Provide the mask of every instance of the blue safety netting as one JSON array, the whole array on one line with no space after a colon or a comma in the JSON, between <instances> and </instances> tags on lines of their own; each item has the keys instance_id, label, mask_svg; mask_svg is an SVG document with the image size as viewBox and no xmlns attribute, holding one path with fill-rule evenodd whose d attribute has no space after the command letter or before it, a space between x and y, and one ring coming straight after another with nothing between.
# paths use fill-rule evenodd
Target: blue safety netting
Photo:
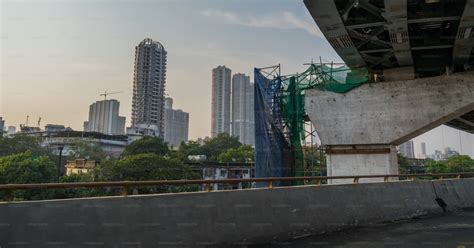
<instances>
[{"instance_id":1,"label":"blue safety netting","mask_svg":"<svg viewBox=\"0 0 474 248\"><path fill-rule=\"evenodd\" d=\"M255 177L286 177L292 175L292 171L291 159L287 156L292 152L288 152L290 148L287 140L282 132L282 127L283 123L281 115L281 105L280 101L281 87L281 79L279 76L274 78L266 78L257 67L254 71L255 79L255 103L254 107L255 113L255 148L256 152L255 169Z\"/></svg>"}]
</instances>

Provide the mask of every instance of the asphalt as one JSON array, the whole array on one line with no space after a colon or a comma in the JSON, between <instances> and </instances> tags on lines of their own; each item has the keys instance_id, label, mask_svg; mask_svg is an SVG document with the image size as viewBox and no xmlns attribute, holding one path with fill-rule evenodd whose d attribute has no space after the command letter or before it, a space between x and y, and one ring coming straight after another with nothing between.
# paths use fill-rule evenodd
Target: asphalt
<instances>
[{"instance_id":1,"label":"asphalt","mask_svg":"<svg viewBox=\"0 0 474 248\"><path fill-rule=\"evenodd\" d=\"M312 236L275 244L269 244L264 247L365 247L437 247L474 248L474 209L467 209L462 211L448 213L436 216L427 216L420 218L401 221L368 227L361 227L343 231L322 235Z\"/></svg>"}]
</instances>

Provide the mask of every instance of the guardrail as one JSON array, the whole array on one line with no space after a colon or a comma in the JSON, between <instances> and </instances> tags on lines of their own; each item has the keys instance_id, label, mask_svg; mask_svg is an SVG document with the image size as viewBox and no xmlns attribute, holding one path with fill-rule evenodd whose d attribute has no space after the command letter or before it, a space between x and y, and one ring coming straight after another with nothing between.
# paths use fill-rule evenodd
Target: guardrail
<instances>
[{"instance_id":1,"label":"guardrail","mask_svg":"<svg viewBox=\"0 0 474 248\"><path fill-rule=\"evenodd\" d=\"M415 179L430 177L428 180L435 178L440 179L454 178L459 179L474 176L474 172L466 173L444 173L434 174L430 173L424 174L402 174L380 175L368 175L346 176L315 176L293 177L280 177L258 178L226 179L196 180L166 180L144 181L121 181L99 182L55 183L25 184L6 184L0 185L0 191L6 191L4 201L12 201L13 191L18 190L47 189L94 188L116 187L122 189L122 195L127 197L131 188L143 186L166 186L177 185L181 186L186 185L203 185L204 192L210 192L210 186L213 184L230 184L230 185L242 183L266 183L269 189L273 188L273 182L289 182L302 181L306 185L313 185L320 186L324 180L339 179L352 179L354 184L359 183L359 179L368 178L383 178L385 182L390 182L390 178L405 178L409 180L417 180Z\"/></svg>"}]
</instances>

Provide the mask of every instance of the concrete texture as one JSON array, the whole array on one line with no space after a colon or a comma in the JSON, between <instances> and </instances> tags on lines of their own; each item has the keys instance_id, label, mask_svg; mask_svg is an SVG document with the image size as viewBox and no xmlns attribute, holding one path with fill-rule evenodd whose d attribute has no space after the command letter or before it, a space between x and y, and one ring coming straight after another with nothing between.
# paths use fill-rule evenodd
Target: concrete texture
<instances>
[{"instance_id":1,"label":"concrete texture","mask_svg":"<svg viewBox=\"0 0 474 248\"><path fill-rule=\"evenodd\" d=\"M365 146L363 147L378 148L386 148L390 150L390 153L367 154L326 154L328 167L327 170L327 176L335 176L348 175L352 176L357 175L375 175L398 174L397 149L393 146L377 146ZM354 179L333 179L328 182L330 184L335 184L352 183ZM364 178L359 180L359 182L380 182L384 180L383 178ZM390 178L390 180L396 180L396 178Z\"/></svg>"},{"instance_id":2,"label":"concrete texture","mask_svg":"<svg viewBox=\"0 0 474 248\"><path fill-rule=\"evenodd\" d=\"M456 180L457 179L449 180L445 180L433 181L433 183L437 197L443 200L446 204L446 210L453 210L463 208L474 207L474 178L468 178L470 179Z\"/></svg>"},{"instance_id":3,"label":"concrete texture","mask_svg":"<svg viewBox=\"0 0 474 248\"><path fill-rule=\"evenodd\" d=\"M383 82L363 85L345 94L341 94L313 89L307 90L305 94L305 102L306 110L321 140L322 144L330 147L335 146L364 146L396 146L438 126L474 110L474 73L461 73L452 75L401 81ZM392 153L384 155L358 151L353 154L336 155L330 154L328 158L328 174L333 176L396 173L398 169L396 157Z\"/></svg>"},{"instance_id":4,"label":"concrete texture","mask_svg":"<svg viewBox=\"0 0 474 248\"><path fill-rule=\"evenodd\" d=\"M470 111L474 110L474 73L462 73L451 75L403 81L386 82L366 84L347 93L341 94L313 89L307 90L305 94L306 110L323 144L330 145L377 144L387 144L398 145Z\"/></svg>"},{"instance_id":5,"label":"concrete texture","mask_svg":"<svg viewBox=\"0 0 474 248\"><path fill-rule=\"evenodd\" d=\"M264 243L331 231L362 225L366 225L442 212L435 200L436 196L432 182L428 181L376 183L350 185L319 186L306 186L219 192L97 198L31 202L0 203L0 247L8 247L20 244L24 247L80 247L84 246L115 247L129 246L140 247L193 247L228 244ZM453 187L465 184L454 182Z\"/></svg>"}]
</instances>

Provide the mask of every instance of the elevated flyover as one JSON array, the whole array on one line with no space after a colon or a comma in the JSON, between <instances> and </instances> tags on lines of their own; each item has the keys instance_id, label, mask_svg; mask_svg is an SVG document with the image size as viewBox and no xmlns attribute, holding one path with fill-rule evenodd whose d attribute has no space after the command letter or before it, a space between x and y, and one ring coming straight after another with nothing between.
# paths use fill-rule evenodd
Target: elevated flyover
<instances>
[{"instance_id":1,"label":"elevated flyover","mask_svg":"<svg viewBox=\"0 0 474 248\"><path fill-rule=\"evenodd\" d=\"M328 175L351 175L377 173L394 173L397 169L396 146L439 125L444 124L474 134L474 75L470 70L474 64L474 0L303 0L306 6L318 26L329 42L345 63L352 67L367 67L373 82L382 82L362 86L344 94L336 94L311 90L306 93L307 112L324 144L329 145L328 166ZM324 111L332 114L325 115Z\"/></svg>"},{"instance_id":2,"label":"elevated flyover","mask_svg":"<svg viewBox=\"0 0 474 248\"><path fill-rule=\"evenodd\" d=\"M365 66L369 68L371 72L389 80L396 79L410 79L435 76L452 73L461 72L471 69L474 61L474 0L452 0L448 1L434 0L304 0L305 5L330 44L348 65L354 67ZM467 132L474 133L474 110L445 123L450 126Z\"/></svg>"}]
</instances>

